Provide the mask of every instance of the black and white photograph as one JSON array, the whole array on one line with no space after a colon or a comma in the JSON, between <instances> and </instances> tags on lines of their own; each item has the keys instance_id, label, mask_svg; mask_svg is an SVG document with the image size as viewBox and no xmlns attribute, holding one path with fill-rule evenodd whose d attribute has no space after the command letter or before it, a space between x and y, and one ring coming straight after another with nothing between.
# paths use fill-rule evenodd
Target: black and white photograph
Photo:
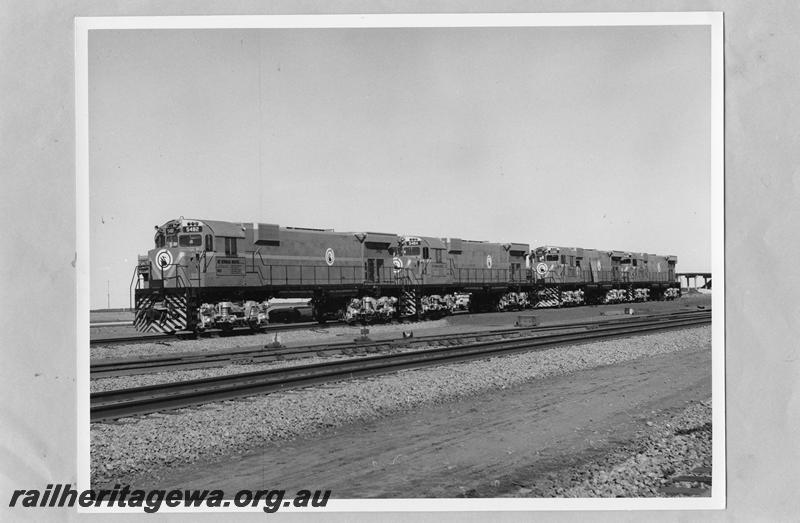
<instances>
[{"instance_id":1,"label":"black and white photograph","mask_svg":"<svg viewBox=\"0 0 800 523\"><path fill-rule=\"evenodd\" d=\"M254 1L8 0L0 3L0 218L4 250L0 260L0 384L0 521L172 520L385 522L645 521L796 522L800 422L797 275L800 186L799 103L800 12L787 0L686 2L598 0Z\"/></svg>"},{"instance_id":2,"label":"black and white photograph","mask_svg":"<svg viewBox=\"0 0 800 523\"><path fill-rule=\"evenodd\" d=\"M725 434L719 414L725 390L711 378L724 353L717 309L724 286L711 284L720 269L721 241L721 110L719 69L720 19L711 12L669 16L523 18L479 16L237 18L227 28L170 18L120 27L86 19L87 187L89 341L87 450L90 488L118 497L156 490L206 492L212 507L268 512L333 506L404 510L433 506L517 508L590 507L630 500L630 507L711 508L724 504L724 453L716 453Z\"/></svg>"}]
</instances>

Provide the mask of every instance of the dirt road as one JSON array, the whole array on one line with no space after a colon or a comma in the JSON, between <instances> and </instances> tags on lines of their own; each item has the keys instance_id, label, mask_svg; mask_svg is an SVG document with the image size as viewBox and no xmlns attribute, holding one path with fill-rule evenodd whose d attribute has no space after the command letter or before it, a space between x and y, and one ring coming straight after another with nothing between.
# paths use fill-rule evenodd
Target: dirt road
<instances>
[{"instance_id":1,"label":"dirt road","mask_svg":"<svg viewBox=\"0 0 800 523\"><path fill-rule=\"evenodd\" d=\"M515 482L576 464L607 452L630 438L650 420L656 420L683 409L687 402L711 398L711 350L681 352L582 371L538 381L479 398L430 407L397 417L366 424L348 426L313 439L274 444L248 456L172 470L159 478L141 478L133 483L138 487L179 488L218 488L233 492L241 488L260 489L330 488L336 498L453 497L464 495L494 497L516 489Z\"/></svg>"}]
</instances>

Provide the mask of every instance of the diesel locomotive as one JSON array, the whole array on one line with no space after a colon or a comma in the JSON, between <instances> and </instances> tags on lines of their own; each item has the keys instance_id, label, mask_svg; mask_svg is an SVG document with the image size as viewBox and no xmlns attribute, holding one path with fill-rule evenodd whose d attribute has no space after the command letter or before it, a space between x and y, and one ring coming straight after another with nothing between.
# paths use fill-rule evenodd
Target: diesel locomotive
<instances>
[{"instance_id":1,"label":"diesel locomotive","mask_svg":"<svg viewBox=\"0 0 800 523\"><path fill-rule=\"evenodd\" d=\"M629 252L547 246L530 249L529 243L501 243L374 232L338 232L331 229L288 227L263 223L242 223L180 218L155 227L154 248L138 258L131 287L135 295L135 326L140 331L165 332L200 331L212 328L230 329L242 325L257 329L268 323L267 301L272 298L310 298L313 318L321 322L333 319L352 321L386 321L448 314L464 306L473 311L503 310L675 298L679 292L675 279L676 257Z\"/></svg>"}]
</instances>

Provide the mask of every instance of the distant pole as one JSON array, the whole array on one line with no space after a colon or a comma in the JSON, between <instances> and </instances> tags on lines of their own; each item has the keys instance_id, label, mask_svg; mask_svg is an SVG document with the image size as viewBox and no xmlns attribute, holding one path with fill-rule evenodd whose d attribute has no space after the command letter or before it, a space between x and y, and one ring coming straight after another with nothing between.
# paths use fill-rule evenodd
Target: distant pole
<instances>
[{"instance_id":1,"label":"distant pole","mask_svg":"<svg viewBox=\"0 0 800 523\"><path fill-rule=\"evenodd\" d=\"M111 281L107 280L107 308L110 309L110 282Z\"/></svg>"}]
</instances>

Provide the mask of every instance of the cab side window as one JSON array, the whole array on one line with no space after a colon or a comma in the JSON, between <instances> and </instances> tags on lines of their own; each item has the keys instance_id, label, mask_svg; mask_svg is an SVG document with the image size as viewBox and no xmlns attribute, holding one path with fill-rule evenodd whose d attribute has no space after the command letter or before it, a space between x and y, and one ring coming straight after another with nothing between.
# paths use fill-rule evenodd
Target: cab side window
<instances>
[{"instance_id":1,"label":"cab side window","mask_svg":"<svg viewBox=\"0 0 800 523\"><path fill-rule=\"evenodd\" d=\"M212 235L206 233L205 238L205 251L213 251L214 249L213 243L213 239Z\"/></svg>"},{"instance_id":2,"label":"cab side window","mask_svg":"<svg viewBox=\"0 0 800 523\"><path fill-rule=\"evenodd\" d=\"M429 259L429 248L427 247L423 247L423 258L425 259Z\"/></svg>"},{"instance_id":3,"label":"cab side window","mask_svg":"<svg viewBox=\"0 0 800 523\"><path fill-rule=\"evenodd\" d=\"M226 256L237 256L237 249L236 238L225 238L225 252Z\"/></svg>"}]
</instances>

